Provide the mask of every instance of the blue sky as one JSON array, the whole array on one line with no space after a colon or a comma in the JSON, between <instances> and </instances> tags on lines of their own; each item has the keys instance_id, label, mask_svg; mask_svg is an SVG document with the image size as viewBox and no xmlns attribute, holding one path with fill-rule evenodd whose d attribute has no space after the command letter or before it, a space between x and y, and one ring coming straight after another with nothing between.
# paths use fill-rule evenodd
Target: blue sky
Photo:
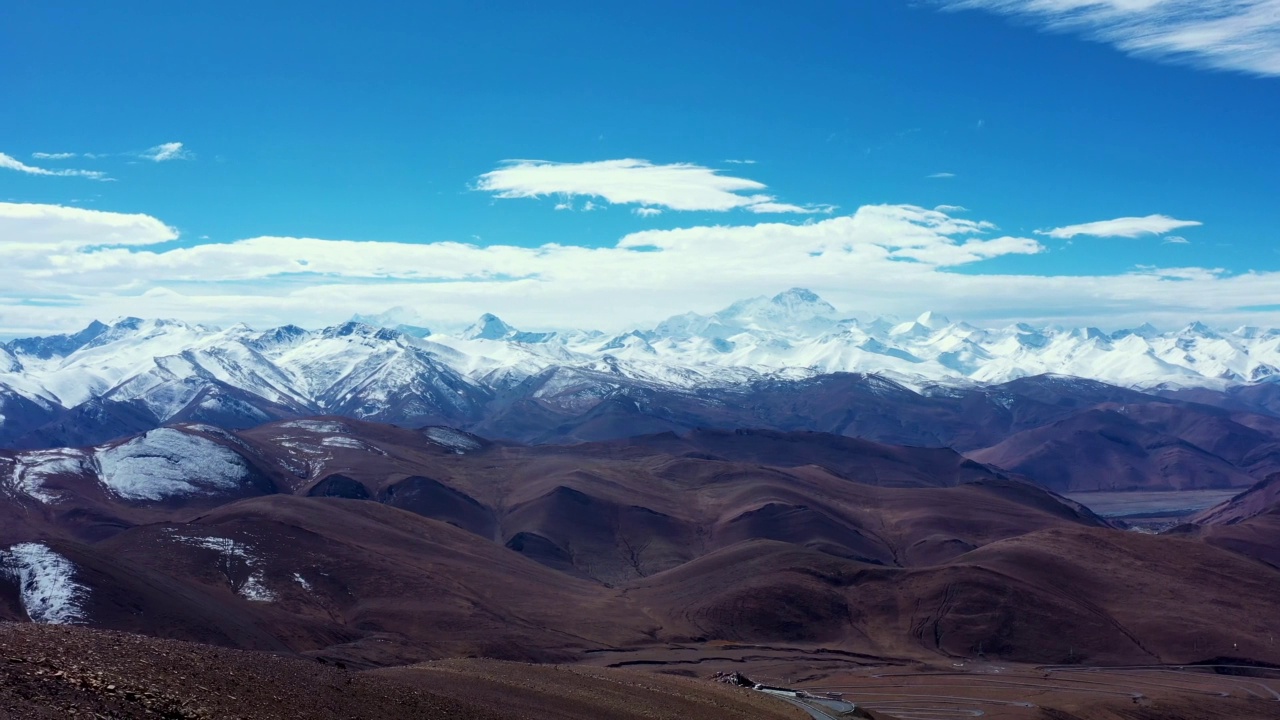
<instances>
[{"instance_id":1,"label":"blue sky","mask_svg":"<svg viewBox=\"0 0 1280 720\"><path fill-rule=\"evenodd\" d=\"M72 326L92 316L170 314L211 321L324 322L398 305L436 324L492 308L532 326L635 324L680 309L712 310L732 298L808 284L849 312L909 314L931 307L972 319L1063 319L1119 324L1141 316L1171 324L1192 316L1280 324L1273 312L1247 309L1280 302L1279 252L1280 140L1272 127L1280 111L1280 2L1244 0L1208 17L1189 0L978 0L966 3L880 0L804 1L799 3L429 2L132 3L129 10L91 2L10 3L0 13L0 200L10 204L0 240L12 246L0 325L9 330ZM799 242L815 243L804 262L768 262ZM691 262L711 265L696 277L672 271ZM574 250L520 254L552 242ZM870 251L818 262L856 246ZM361 263L381 252L386 265Z\"/></svg>"}]
</instances>

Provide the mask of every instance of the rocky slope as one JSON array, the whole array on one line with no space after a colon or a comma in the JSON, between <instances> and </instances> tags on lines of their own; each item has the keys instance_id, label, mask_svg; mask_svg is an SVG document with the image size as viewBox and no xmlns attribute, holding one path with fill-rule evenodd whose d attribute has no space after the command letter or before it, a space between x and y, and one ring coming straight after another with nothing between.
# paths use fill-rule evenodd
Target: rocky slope
<instances>
[{"instance_id":1,"label":"rocky slope","mask_svg":"<svg viewBox=\"0 0 1280 720\"><path fill-rule=\"evenodd\" d=\"M565 446L503 444L440 425L414 430L335 417L275 422L238 433L203 425L181 425L87 449L9 453L0 522L0 619L77 624L316 658L357 668L466 656L563 663L605 650L722 642L781 643L898 659L984 656L1033 662L1182 663L1223 656L1280 663L1274 647L1257 639L1275 622L1280 573L1240 548L1211 538L1150 536L1112 529L1095 515L1025 479L944 449L895 446L818 433L707 430Z\"/></svg>"}]
</instances>

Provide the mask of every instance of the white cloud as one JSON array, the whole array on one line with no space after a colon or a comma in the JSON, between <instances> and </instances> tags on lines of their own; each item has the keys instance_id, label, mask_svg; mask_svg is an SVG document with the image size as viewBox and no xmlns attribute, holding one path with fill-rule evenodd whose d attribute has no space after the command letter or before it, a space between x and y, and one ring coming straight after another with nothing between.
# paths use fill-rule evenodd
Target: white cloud
<instances>
[{"instance_id":1,"label":"white cloud","mask_svg":"<svg viewBox=\"0 0 1280 720\"><path fill-rule=\"evenodd\" d=\"M977 8L1029 17L1054 30L1082 33L1088 37L1108 43L1134 55L1267 76L1280 76L1280 0L949 0L935 0L952 9Z\"/></svg>"},{"instance_id":2,"label":"white cloud","mask_svg":"<svg viewBox=\"0 0 1280 720\"><path fill-rule=\"evenodd\" d=\"M727 159L723 161L727 164L734 164L753 165L757 163L757 161L752 159Z\"/></svg>"},{"instance_id":3,"label":"white cloud","mask_svg":"<svg viewBox=\"0 0 1280 720\"><path fill-rule=\"evenodd\" d=\"M184 148L184 144L180 142L168 142L153 147L143 152L139 153L139 157L156 162L190 159L194 157L192 153Z\"/></svg>"},{"instance_id":4,"label":"white cloud","mask_svg":"<svg viewBox=\"0 0 1280 720\"><path fill-rule=\"evenodd\" d=\"M480 176L475 189L493 193L498 198L535 198L553 196L599 198L610 204L632 204L686 211L722 211L746 209L759 213L829 213L832 206L805 206L779 202L774 196L761 193L767 187L758 181L720 174L718 170L688 163L657 165L637 158L576 163L566 163L536 160L507 161L502 167Z\"/></svg>"},{"instance_id":5,"label":"white cloud","mask_svg":"<svg viewBox=\"0 0 1280 720\"><path fill-rule=\"evenodd\" d=\"M65 206L0 202L0 237L5 239L5 252L13 254L29 250L41 255L57 252L69 252L103 246L141 246L161 243L178 238L177 231L149 215L106 212Z\"/></svg>"},{"instance_id":6,"label":"white cloud","mask_svg":"<svg viewBox=\"0 0 1280 720\"><path fill-rule=\"evenodd\" d=\"M0 153L0 169L8 169L32 175L47 176L80 177L103 181L110 180L104 172L72 169L62 169L54 170L28 165L4 153Z\"/></svg>"},{"instance_id":7,"label":"white cloud","mask_svg":"<svg viewBox=\"0 0 1280 720\"><path fill-rule=\"evenodd\" d=\"M954 173L946 172L938 172L925 176L929 179L949 179L957 177Z\"/></svg>"},{"instance_id":8,"label":"white cloud","mask_svg":"<svg viewBox=\"0 0 1280 720\"><path fill-rule=\"evenodd\" d=\"M188 247L159 247L177 234L157 218L43 205L0 204L0 236L6 239L6 262L0 266L0 332L71 328L92 318L125 315L162 316L219 324L245 321L259 328L289 322L317 326L407 303L437 326L490 311L528 328L582 326L616 329L649 323L685 310L712 311L738 298L806 286L847 311L910 316L929 306L978 322L1072 318L1093 324L1248 317L1255 324L1280 324L1280 315L1245 311L1280 286L1280 272L1226 273L1219 269L1141 267L1123 274L1103 276L997 275L982 271L983 259L1044 252L1035 239L996 236L994 224L909 205L863 206L852 214L805 222L768 222L731 226L701 226L635 232L606 247L483 245L459 242L383 242L266 236L226 243L200 242Z\"/></svg>"},{"instance_id":9,"label":"white cloud","mask_svg":"<svg viewBox=\"0 0 1280 720\"><path fill-rule=\"evenodd\" d=\"M663 211L659 208L647 207L641 207L632 209L632 213L641 217L652 217L661 215Z\"/></svg>"},{"instance_id":10,"label":"white cloud","mask_svg":"<svg viewBox=\"0 0 1280 720\"><path fill-rule=\"evenodd\" d=\"M54 153L40 152L35 152L31 154L34 159L55 160L60 160L69 159L77 157L77 153L69 152L58 152Z\"/></svg>"},{"instance_id":11,"label":"white cloud","mask_svg":"<svg viewBox=\"0 0 1280 720\"><path fill-rule=\"evenodd\" d=\"M1039 234L1060 239L1068 239L1080 236L1135 238L1144 235L1162 235L1173 230L1188 227L1201 226L1202 222L1175 219L1165 215L1154 214L1143 217L1126 217L1060 227L1045 231L1036 231Z\"/></svg>"},{"instance_id":12,"label":"white cloud","mask_svg":"<svg viewBox=\"0 0 1280 720\"><path fill-rule=\"evenodd\" d=\"M935 206L934 210L940 212L951 214L966 212L969 211L964 206L943 204Z\"/></svg>"},{"instance_id":13,"label":"white cloud","mask_svg":"<svg viewBox=\"0 0 1280 720\"><path fill-rule=\"evenodd\" d=\"M1190 244L1190 242L1187 238L1180 236L1168 236L1163 239L1163 244Z\"/></svg>"}]
</instances>

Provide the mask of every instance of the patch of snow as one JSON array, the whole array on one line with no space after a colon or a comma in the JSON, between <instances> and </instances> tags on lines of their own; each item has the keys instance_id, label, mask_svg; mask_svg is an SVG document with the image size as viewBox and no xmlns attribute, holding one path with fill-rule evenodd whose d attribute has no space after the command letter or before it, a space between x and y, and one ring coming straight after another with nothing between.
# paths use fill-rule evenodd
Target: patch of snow
<instances>
[{"instance_id":1,"label":"patch of snow","mask_svg":"<svg viewBox=\"0 0 1280 720\"><path fill-rule=\"evenodd\" d=\"M60 497L45 486L45 480L55 475L81 475L94 470L89 456L83 451L72 449L55 449L23 452L17 455L14 460L15 465L13 478L16 489L45 504L50 504L58 501Z\"/></svg>"},{"instance_id":2,"label":"patch of snow","mask_svg":"<svg viewBox=\"0 0 1280 720\"><path fill-rule=\"evenodd\" d=\"M228 582L232 582L232 589L244 599L255 602L270 602L275 600L276 596L265 584L265 577L259 566L260 560L253 552L253 548L246 544L230 538L214 536L190 536L176 535L175 539L187 544L219 552L221 562L227 563L233 559L242 561L249 572L247 579L237 588L232 581L229 572L224 571L228 576Z\"/></svg>"},{"instance_id":3,"label":"patch of snow","mask_svg":"<svg viewBox=\"0 0 1280 720\"><path fill-rule=\"evenodd\" d=\"M282 428L297 429L315 433L345 434L349 432L348 428L343 424L337 422L306 420L296 420L282 423L278 426Z\"/></svg>"},{"instance_id":4,"label":"patch of snow","mask_svg":"<svg viewBox=\"0 0 1280 720\"><path fill-rule=\"evenodd\" d=\"M239 590L240 595L247 600L255 602L273 602L276 598L275 594L267 588L263 582L264 579L260 572L253 572Z\"/></svg>"},{"instance_id":5,"label":"patch of snow","mask_svg":"<svg viewBox=\"0 0 1280 720\"><path fill-rule=\"evenodd\" d=\"M293 578L303 589L309 593L312 592L312 587L304 577L299 573L294 573Z\"/></svg>"},{"instance_id":6,"label":"patch of snow","mask_svg":"<svg viewBox=\"0 0 1280 720\"><path fill-rule=\"evenodd\" d=\"M103 484L120 497L131 500L158 500L177 495L210 494L237 490L249 474L249 469L242 456L209 439L170 428L159 428L122 444L98 449L96 455Z\"/></svg>"},{"instance_id":7,"label":"patch of snow","mask_svg":"<svg viewBox=\"0 0 1280 720\"><path fill-rule=\"evenodd\" d=\"M75 580L75 565L42 543L19 543L0 553L0 573L18 584L22 606L32 622L54 624L82 623L86 620L83 604L89 595L89 588Z\"/></svg>"},{"instance_id":8,"label":"patch of snow","mask_svg":"<svg viewBox=\"0 0 1280 720\"><path fill-rule=\"evenodd\" d=\"M480 449L482 445L470 435L452 428L438 426L427 428L424 432L427 438L438 445L452 450L457 454L462 454Z\"/></svg>"},{"instance_id":9,"label":"patch of snow","mask_svg":"<svg viewBox=\"0 0 1280 720\"><path fill-rule=\"evenodd\" d=\"M321 440L322 445L330 447L367 450L372 450L372 448L364 442L354 438L344 437L326 437Z\"/></svg>"},{"instance_id":10,"label":"patch of snow","mask_svg":"<svg viewBox=\"0 0 1280 720\"><path fill-rule=\"evenodd\" d=\"M311 441L304 441L292 438L287 438L277 441L278 446L299 452L307 455L328 457L328 453Z\"/></svg>"}]
</instances>

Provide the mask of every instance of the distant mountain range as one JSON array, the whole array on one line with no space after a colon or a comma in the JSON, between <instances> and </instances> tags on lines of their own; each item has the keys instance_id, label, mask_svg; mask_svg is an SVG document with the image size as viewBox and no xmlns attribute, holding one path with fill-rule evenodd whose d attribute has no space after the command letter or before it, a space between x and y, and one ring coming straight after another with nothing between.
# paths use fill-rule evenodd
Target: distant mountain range
<instances>
[{"instance_id":1,"label":"distant mountain range","mask_svg":"<svg viewBox=\"0 0 1280 720\"><path fill-rule=\"evenodd\" d=\"M841 373L859 373L866 391L936 398L975 395L1001 404L999 387L1022 378L1050 373L1163 395L1211 395L1280 405L1280 330L1246 327L1223 333L1195 323L1172 333L1146 326L1107 334L1095 328L1034 328L1023 324L985 330L929 312L908 323L846 319L813 292L794 288L778 295L739 301L712 315L689 313L670 318L651 328L610 335L596 331L526 332L488 313L458 335L433 334L428 328L399 322L396 311L318 330L288 326L258 331L243 325L222 329L169 320L128 318L108 324L94 322L76 334L16 339L0 346L0 444L27 447L84 445L178 421L196 421L243 428L276 419L329 414L403 424L444 423L529 442L575 439L561 427L626 411L656 419L627 431L715 425L714 415L753 405L763 394L801 396ZM733 418L739 426L789 427L845 432L757 413L755 419ZM593 437L630 435L598 430Z\"/></svg>"}]
</instances>

